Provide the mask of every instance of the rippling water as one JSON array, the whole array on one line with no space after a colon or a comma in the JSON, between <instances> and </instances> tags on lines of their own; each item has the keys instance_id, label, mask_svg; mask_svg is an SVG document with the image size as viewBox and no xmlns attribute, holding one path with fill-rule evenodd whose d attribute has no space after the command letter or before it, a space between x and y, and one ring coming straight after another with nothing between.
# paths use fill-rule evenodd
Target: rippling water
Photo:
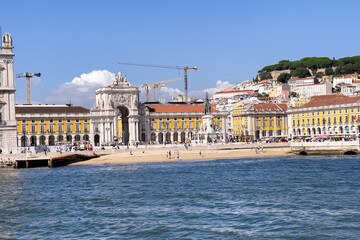
<instances>
[{"instance_id":1,"label":"rippling water","mask_svg":"<svg viewBox=\"0 0 360 240\"><path fill-rule=\"evenodd\" d=\"M197 162L153 163L141 164L86 166L65 167L52 169L0 169L0 239L195 239L360 239L360 162L358 157L283 157L275 158L226 160Z\"/></svg>"}]
</instances>

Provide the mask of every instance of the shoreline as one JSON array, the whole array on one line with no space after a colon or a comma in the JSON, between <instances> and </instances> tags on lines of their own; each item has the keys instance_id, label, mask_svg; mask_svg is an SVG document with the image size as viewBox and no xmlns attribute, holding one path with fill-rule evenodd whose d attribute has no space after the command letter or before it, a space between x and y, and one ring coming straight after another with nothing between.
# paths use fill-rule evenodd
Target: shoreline
<instances>
[{"instance_id":1,"label":"shoreline","mask_svg":"<svg viewBox=\"0 0 360 240\"><path fill-rule=\"evenodd\" d=\"M99 156L101 157L70 164L68 166L100 165L111 164L121 164L140 163L163 162L190 161L204 161L224 159L254 158L293 156L290 152L290 147L266 148L256 152L255 149L192 149L190 148L187 150L174 147L170 149L139 149L135 151L129 150L124 151L107 155ZM171 158L167 158L167 152L171 150ZM179 159L177 159L177 153L179 150Z\"/></svg>"}]
</instances>

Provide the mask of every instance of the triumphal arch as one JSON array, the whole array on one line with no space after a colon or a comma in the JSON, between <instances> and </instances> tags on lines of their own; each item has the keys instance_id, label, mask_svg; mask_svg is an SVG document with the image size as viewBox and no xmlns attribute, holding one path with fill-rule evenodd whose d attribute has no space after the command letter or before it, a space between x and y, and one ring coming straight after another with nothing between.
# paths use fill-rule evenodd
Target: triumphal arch
<instances>
[{"instance_id":1,"label":"triumphal arch","mask_svg":"<svg viewBox=\"0 0 360 240\"><path fill-rule=\"evenodd\" d=\"M91 110L91 133L95 144L114 142L126 144L139 141L139 94L140 92L138 87L131 85L120 71L113 79L111 85L97 89L96 92L96 102L94 106Z\"/></svg>"}]
</instances>

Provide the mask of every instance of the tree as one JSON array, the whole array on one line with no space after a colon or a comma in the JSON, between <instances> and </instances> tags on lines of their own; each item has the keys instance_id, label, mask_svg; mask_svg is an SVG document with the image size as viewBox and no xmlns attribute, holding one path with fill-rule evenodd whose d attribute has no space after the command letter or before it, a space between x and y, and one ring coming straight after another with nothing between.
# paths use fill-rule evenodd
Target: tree
<instances>
[{"instance_id":1,"label":"tree","mask_svg":"<svg viewBox=\"0 0 360 240\"><path fill-rule=\"evenodd\" d=\"M279 83L287 83L290 78L291 78L291 74L287 73L282 73L278 76L277 81Z\"/></svg>"},{"instance_id":2,"label":"tree","mask_svg":"<svg viewBox=\"0 0 360 240\"><path fill-rule=\"evenodd\" d=\"M260 80L272 79L272 76L270 72L266 72L264 73L260 73L259 76Z\"/></svg>"},{"instance_id":3,"label":"tree","mask_svg":"<svg viewBox=\"0 0 360 240\"><path fill-rule=\"evenodd\" d=\"M325 71L325 75L328 76L333 75L333 73L334 73L332 68L330 67L328 68L326 68Z\"/></svg>"},{"instance_id":4,"label":"tree","mask_svg":"<svg viewBox=\"0 0 360 240\"><path fill-rule=\"evenodd\" d=\"M303 78L311 76L311 75L308 69L304 67L299 67L301 68L298 68L294 70L291 71L291 75L295 77L295 76L301 78Z\"/></svg>"},{"instance_id":5,"label":"tree","mask_svg":"<svg viewBox=\"0 0 360 240\"><path fill-rule=\"evenodd\" d=\"M315 75L316 77L320 79L321 78L325 75L324 72L317 72Z\"/></svg>"},{"instance_id":6,"label":"tree","mask_svg":"<svg viewBox=\"0 0 360 240\"><path fill-rule=\"evenodd\" d=\"M269 97L269 94L265 93L261 93L263 94L259 93L258 92L257 97Z\"/></svg>"},{"instance_id":7,"label":"tree","mask_svg":"<svg viewBox=\"0 0 360 240\"><path fill-rule=\"evenodd\" d=\"M299 97L299 94L295 92L292 92L288 95L291 97Z\"/></svg>"}]
</instances>

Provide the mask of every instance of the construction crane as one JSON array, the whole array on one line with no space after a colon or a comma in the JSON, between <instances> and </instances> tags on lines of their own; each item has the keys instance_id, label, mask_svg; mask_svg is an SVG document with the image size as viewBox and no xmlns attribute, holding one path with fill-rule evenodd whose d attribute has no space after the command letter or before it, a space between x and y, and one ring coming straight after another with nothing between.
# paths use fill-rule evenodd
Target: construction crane
<instances>
[{"instance_id":1,"label":"construction crane","mask_svg":"<svg viewBox=\"0 0 360 240\"><path fill-rule=\"evenodd\" d=\"M30 79L35 76L36 77L40 77L41 75L41 73L39 72L31 73L27 73L27 72L25 73L15 74L14 78L19 78L26 77L26 82L27 98L27 104L31 104L30 89Z\"/></svg>"},{"instance_id":2,"label":"construction crane","mask_svg":"<svg viewBox=\"0 0 360 240\"><path fill-rule=\"evenodd\" d=\"M162 65L144 64L130 63L122 62L121 62L117 64L121 64L124 65L141 66L148 67L161 68L176 69L180 70L184 70L184 82L185 100L186 104L188 101L188 91L187 74L187 70L191 69L197 71L198 69L195 65L194 67L184 66L170 66Z\"/></svg>"},{"instance_id":3,"label":"construction crane","mask_svg":"<svg viewBox=\"0 0 360 240\"><path fill-rule=\"evenodd\" d=\"M183 78L178 78L174 79L171 79L163 81L153 83L149 84L148 84L146 79L145 84L140 86L141 87L145 89L146 97L146 102L150 101L149 100L149 88L152 88L153 90L153 102L157 101L156 100L155 93L155 89L159 87L166 87L166 85L164 83L176 82L175 81L183 80Z\"/></svg>"}]
</instances>

